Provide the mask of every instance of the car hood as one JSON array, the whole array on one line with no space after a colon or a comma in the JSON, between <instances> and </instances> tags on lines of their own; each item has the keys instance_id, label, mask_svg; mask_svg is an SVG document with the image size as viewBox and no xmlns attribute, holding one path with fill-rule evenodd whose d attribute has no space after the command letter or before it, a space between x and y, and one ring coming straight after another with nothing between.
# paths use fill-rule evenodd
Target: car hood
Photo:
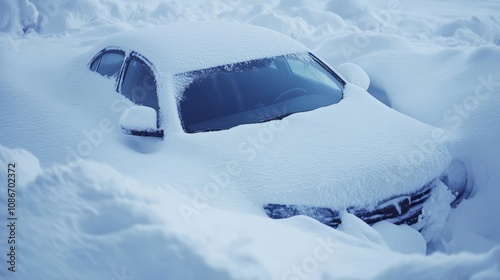
<instances>
[{"instance_id":1,"label":"car hood","mask_svg":"<svg viewBox=\"0 0 500 280\"><path fill-rule=\"evenodd\" d=\"M302 113L297 113L282 119L257 124L243 125L228 130L204 133L167 135L163 145L164 162L168 162L170 157L171 163L158 168L169 174L169 181L189 194L202 197L215 203L222 201L250 201L260 206L269 203L326 207L337 209L355 206L370 206L393 196L413 193L438 176L450 164L452 157L448 149L449 141L441 130L415 120L383 105L359 87L347 83L344 99L337 104Z\"/></svg>"}]
</instances>

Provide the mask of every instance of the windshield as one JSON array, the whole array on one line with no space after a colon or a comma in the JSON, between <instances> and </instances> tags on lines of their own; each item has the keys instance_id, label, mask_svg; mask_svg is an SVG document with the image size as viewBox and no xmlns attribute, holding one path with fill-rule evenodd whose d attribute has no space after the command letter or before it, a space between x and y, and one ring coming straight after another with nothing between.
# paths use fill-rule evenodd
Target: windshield
<instances>
[{"instance_id":1,"label":"windshield","mask_svg":"<svg viewBox=\"0 0 500 280\"><path fill-rule=\"evenodd\" d=\"M322 107L337 103L342 99L344 82L332 71L311 54L305 53L267 58L221 66L182 74L188 77L191 81L184 90L179 101L179 112L183 127L186 132L191 133L222 130L245 124L256 123L283 118L293 113L309 111Z\"/></svg>"}]
</instances>

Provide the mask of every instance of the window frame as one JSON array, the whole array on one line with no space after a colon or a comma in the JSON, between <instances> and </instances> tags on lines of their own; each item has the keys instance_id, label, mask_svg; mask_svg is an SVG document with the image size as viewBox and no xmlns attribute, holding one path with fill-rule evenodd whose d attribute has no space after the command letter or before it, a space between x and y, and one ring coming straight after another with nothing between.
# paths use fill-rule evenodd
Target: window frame
<instances>
[{"instance_id":1,"label":"window frame","mask_svg":"<svg viewBox=\"0 0 500 280\"><path fill-rule=\"evenodd\" d=\"M162 111L162 107L160 106L159 89L159 85L157 77L158 77L156 69L154 66L146 57L135 51L130 51L126 56L117 80L116 90L120 95L128 100L138 106L142 106L137 104L132 100L128 98L122 93L122 89L126 72L128 68L129 64L132 59L137 59L145 65L150 69L154 79L156 82L156 96L158 104L157 119L157 129L161 129L163 124Z\"/></svg>"},{"instance_id":2,"label":"window frame","mask_svg":"<svg viewBox=\"0 0 500 280\"><path fill-rule=\"evenodd\" d=\"M138 59L148 67L149 67L156 81L157 81L157 79L156 70L153 64L145 57L139 53L135 51L131 51L131 52L127 54L122 66L122 68L120 72L118 80L118 84L116 88L117 92L121 94L121 92L126 71L131 60L134 58ZM157 86L157 98L158 96L158 83Z\"/></svg>"},{"instance_id":3,"label":"window frame","mask_svg":"<svg viewBox=\"0 0 500 280\"><path fill-rule=\"evenodd\" d=\"M105 76L98 72L98 69L101 62L102 56L108 53L124 54L124 59L119 71L118 72L115 78L116 82L118 82L120 78L121 74L122 71L126 61L129 54L125 51L117 47L106 47L98 52L97 54L93 56L88 65L89 70L98 74L103 77L110 79L112 77L110 76ZM92 65L97 61L97 65L95 70L92 69Z\"/></svg>"},{"instance_id":4,"label":"window frame","mask_svg":"<svg viewBox=\"0 0 500 280\"><path fill-rule=\"evenodd\" d=\"M92 72L96 73L100 76L106 78L111 79L111 77L105 76L100 74L97 70L100 64L100 60L104 54L109 53L115 53L124 54L125 57L118 74L115 79L115 91L133 104L140 106L133 101L122 94L122 88L126 71L128 67L129 63L133 58L137 59L149 68L156 82L156 96L158 103L159 107L157 113L157 128L162 130L163 120L163 110L160 104L160 87L157 77L158 79L156 68L146 57L139 53L135 51L126 51L121 48L112 46L101 49L97 54L95 54L92 58L87 65L88 69ZM99 60L96 69L92 71L92 64L97 60Z\"/></svg>"},{"instance_id":5,"label":"window frame","mask_svg":"<svg viewBox=\"0 0 500 280\"><path fill-rule=\"evenodd\" d=\"M309 52L307 53L317 62L326 70L332 74L342 85L343 86L343 90L345 90L346 81L345 81L330 67L315 55L313 53ZM344 93L342 90L342 98L344 98Z\"/></svg>"}]
</instances>

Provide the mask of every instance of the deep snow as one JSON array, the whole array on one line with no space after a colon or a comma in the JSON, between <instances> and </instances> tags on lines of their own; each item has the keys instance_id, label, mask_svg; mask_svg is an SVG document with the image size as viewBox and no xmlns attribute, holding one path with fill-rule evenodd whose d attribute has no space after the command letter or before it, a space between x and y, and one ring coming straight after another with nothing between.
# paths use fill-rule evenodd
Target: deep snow
<instances>
[{"instance_id":1,"label":"deep snow","mask_svg":"<svg viewBox=\"0 0 500 280\"><path fill-rule=\"evenodd\" d=\"M70 165L39 161L35 150L48 154L61 152L57 146L39 147L36 137L22 141L25 145L0 147L0 164L5 167L12 159L19 163L18 216L22 218L18 223L19 259L16 273L7 272L3 256L0 275L9 279L206 279L330 279L334 278L421 279L463 278L468 279L494 279L500 277L500 206L496 201L500 196L500 146L500 72L498 65L500 58L500 6L497 1L370 1L256 1L250 5L242 1L151 1L57 0L49 1L15 0L0 2L0 47L3 56L19 57L26 50L38 47L41 54L54 52L59 44L61 55L71 57L67 49L89 49L104 37L118 31L156 24L190 20L217 19L249 23L270 28L292 37L315 50L333 66L354 61L367 71L371 80L370 92L405 114L445 130L446 136L459 139L452 152L464 160L474 173L475 187L473 196L454 209L440 205L428 206L427 211L451 212L447 219L437 220L424 236L410 228L382 223L370 227L345 212L342 226L335 231L307 217L298 217L277 221L256 214L206 207L187 224L177 206L191 203L191 198L164 184L146 184L101 163L85 161ZM4 81L6 68L20 77L30 61L21 59L2 65L0 80ZM44 121L33 119L30 123L0 122L0 129L15 127L25 129ZM48 102L34 90L31 102ZM47 119L62 118L56 112L46 112ZM0 94L14 94L4 85L0 85ZM6 170L2 167L0 181L7 182ZM8 192L0 191L2 209ZM2 229L0 242L4 245L7 239ZM1 221L6 221L6 209L0 212ZM0 104L0 110L17 110ZM69 109L61 102L61 113ZM11 84L27 83L21 78ZM39 69L51 69L40 64Z\"/></svg>"}]
</instances>

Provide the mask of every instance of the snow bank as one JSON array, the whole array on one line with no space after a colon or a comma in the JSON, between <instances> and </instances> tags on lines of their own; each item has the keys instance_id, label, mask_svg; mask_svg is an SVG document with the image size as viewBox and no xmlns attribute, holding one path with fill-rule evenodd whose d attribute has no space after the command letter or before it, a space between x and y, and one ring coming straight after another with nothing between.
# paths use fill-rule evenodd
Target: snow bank
<instances>
[{"instance_id":1,"label":"snow bank","mask_svg":"<svg viewBox=\"0 0 500 280\"><path fill-rule=\"evenodd\" d=\"M383 91L395 109L420 120L446 129L450 136L460 139L455 148L455 155L464 160L473 176L475 188L473 196L454 209L440 205L427 205L427 211L441 211L440 219L434 220L427 255L423 256L422 236L411 229L380 223L371 228L346 215L347 222L338 230L332 230L304 216L274 222L257 212L251 215L209 208L187 225L179 211L179 205L190 200L166 185L149 185L133 180L100 163L84 162L41 169L37 158L24 150L0 147L0 166L15 161L19 166L19 214L23 219L19 229L19 270L14 276L1 269L0 276L21 279L200 279L306 279L342 278L371 279L435 279L450 278L499 279L500 248L499 196L500 140L498 71L500 22L497 1L414 1L301 1L257 1L250 6L238 1L183 1L53 0L0 1L0 29L3 49L9 42L14 46L29 47L33 37L18 39L14 35L38 33L43 36L61 35L75 40L74 45L84 48L119 30L156 24L199 19L220 19L256 24L279 31L315 49L333 66L346 62L356 62L370 74L372 90ZM66 153L47 146L46 153ZM6 170L1 168L0 181L6 181ZM24 67L10 69L22 76ZM6 201L6 191L0 191L0 201ZM33 138L33 146L21 147L28 150L35 149L36 142ZM29 128L38 124L34 118L31 124L22 124ZM0 211L0 219L5 220L6 211ZM38 102L37 95L30 102ZM3 251L0 258L5 264ZM41 54L50 50L40 49Z\"/></svg>"},{"instance_id":2,"label":"snow bank","mask_svg":"<svg viewBox=\"0 0 500 280\"><path fill-rule=\"evenodd\" d=\"M426 243L423 237L419 232L407 225L395 225L391 223L385 221L381 221L373 225L373 229L377 231L381 236L383 240L392 250L405 254L418 254L425 255L426 251Z\"/></svg>"},{"instance_id":3,"label":"snow bank","mask_svg":"<svg viewBox=\"0 0 500 280\"><path fill-rule=\"evenodd\" d=\"M457 41L471 45L486 44L490 42L496 45L500 45L500 16L492 16L485 18L479 18L474 16L467 18L454 20L450 22L442 24L435 30L435 34L440 37L440 39L448 45L457 45Z\"/></svg>"},{"instance_id":4,"label":"snow bank","mask_svg":"<svg viewBox=\"0 0 500 280\"><path fill-rule=\"evenodd\" d=\"M328 11L334 12L340 16L345 19L353 19L365 17L371 11L371 7L369 5L367 1L363 0L346 1L338 0L331 0L326 3L325 8Z\"/></svg>"},{"instance_id":5,"label":"snow bank","mask_svg":"<svg viewBox=\"0 0 500 280\"><path fill-rule=\"evenodd\" d=\"M89 26L95 27L104 24L118 25L122 28L127 28L132 23L140 26L188 20L215 19L233 9L238 1L231 1L211 3L201 0L188 3L177 1L164 2L159 0L155 1L129 1L125 2L117 0L21 0L9 0L0 2L0 32L6 32L21 34L33 31L43 34L63 34L76 31Z\"/></svg>"},{"instance_id":6,"label":"snow bank","mask_svg":"<svg viewBox=\"0 0 500 280\"><path fill-rule=\"evenodd\" d=\"M404 38L400 36L380 34L364 34L365 46L356 45L357 40L361 40L360 34L346 34L325 40L317 51L333 65L351 61L361 65L369 74L371 81L370 91L383 90L393 108L422 121L444 129L446 135L457 139L453 149L454 156L465 162L469 171L469 183L473 183L474 187L473 197L455 209L446 208L441 204L429 205L431 211L439 214L441 221L435 220L436 227L430 226L425 233L427 240L435 240L429 244L429 252L440 250L451 252L471 251L476 252L485 252L498 245L500 224L496 216L500 212L500 208L495 201L500 195L498 168L500 167L500 150L498 146L500 139L500 71L496 63L500 60L500 47L492 45L469 48L470 44L466 41L460 43L468 47L460 48L452 48L432 45L442 39L435 36L432 44L422 46L411 42L411 38ZM450 193L441 192L441 200ZM331 51L340 47L340 52ZM446 223L448 212L451 216ZM476 42L484 43L483 39Z\"/></svg>"},{"instance_id":7,"label":"snow bank","mask_svg":"<svg viewBox=\"0 0 500 280\"><path fill-rule=\"evenodd\" d=\"M0 32L21 34L33 31L43 34L62 34L73 33L83 28L104 26L103 24L116 26L123 30L135 26L144 26L182 21L222 19L232 21L245 22L269 28L290 36L311 47L328 38L347 31L360 33L367 32L402 35L416 41L429 41L446 46L499 44L500 18L488 11L497 8L494 3L486 2L481 5L473 5L465 1L459 2L465 9L449 9L448 4L402 2L377 0L369 2L365 0L347 1L334 0L324 1L258 1L251 4L229 0L210 1L200 0L185 2L176 0L165 2L160 0L140 1L99 0L49 0L21 0L17 1L3 1L0 5ZM431 7L442 16L424 17L428 9L422 7ZM476 15L471 17L467 11L473 11ZM482 9L477 6L486 7Z\"/></svg>"},{"instance_id":8,"label":"snow bank","mask_svg":"<svg viewBox=\"0 0 500 280\"><path fill-rule=\"evenodd\" d=\"M20 34L25 33L31 31L37 31L39 28L39 13L36 6L28 0L24 0L12 1L0 1L0 32L11 32Z\"/></svg>"},{"instance_id":9,"label":"snow bank","mask_svg":"<svg viewBox=\"0 0 500 280\"><path fill-rule=\"evenodd\" d=\"M378 275L375 279L450 279L459 277L465 279L497 279L500 274L500 270L498 266L500 262L500 248L496 248L484 255L477 255L465 253L453 256L448 256L441 254L437 254L430 257L414 256L410 258L403 258L401 262L394 267L390 268Z\"/></svg>"},{"instance_id":10,"label":"snow bank","mask_svg":"<svg viewBox=\"0 0 500 280\"><path fill-rule=\"evenodd\" d=\"M23 188L24 188L36 178L41 172L41 168L39 164L39 160L30 153L22 149L8 149L0 145L0 165L5 167L12 164L16 171L18 176L17 186ZM4 172L0 173L1 177L0 178L1 182L7 182L7 175L4 170Z\"/></svg>"},{"instance_id":11,"label":"snow bank","mask_svg":"<svg viewBox=\"0 0 500 280\"><path fill-rule=\"evenodd\" d=\"M338 230L333 230L308 217L296 217L286 220L274 220L258 215L208 208L190 223L186 223L178 208L191 200L167 185L145 185L119 173L108 166L94 162L82 161L68 166L56 166L39 171L40 167L33 161L32 166L37 176L25 187L18 190L17 195L22 204L18 209L19 223L17 237L18 268L15 274L0 273L10 279L171 279L292 279L297 278L322 279L326 276L334 278L352 277L358 279L399 279L403 274L414 280L430 272L438 277L500 275L497 265L500 255L498 249L487 254L475 255L471 254L422 256L424 244L418 232L406 226L396 226L382 222L372 228L351 214L344 213L344 222ZM29 152L1 147L2 158L35 159ZM0 192L0 200L6 200L6 192ZM359 271L359 262L364 262L364 269ZM5 178L5 171L1 170L0 177ZM0 218L6 219L2 210Z\"/></svg>"},{"instance_id":12,"label":"snow bank","mask_svg":"<svg viewBox=\"0 0 500 280\"><path fill-rule=\"evenodd\" d=\"M19 218L17 239L18 267L14 279L112 279L129 275L139 275L145 279L175 278L176 279L197 279L196 275L203 275L208 279L230 279L228 272L216 267L209 266L206 257L202 256L195 244L189 243L189 239L172 233L171 227L162 223L155 208L151 203L161 196L163 203L170 203L174 206L183 199L178 194L137 184L133 179L127 178L107 166L90 162L82 162L69 166L58 166L40 173L27 187L17 191L18 202L17 214ZM40 168L34 157L26 151L8 149L1 147L2 160L16 158L21 164L30 160L32 169L19 166L18 170L31 170L32 178ZM3 202L7 199L6 192L1 192L0 198ZM1 170L1 177L5 178L5 171ZM184 223L171 219L170 223ZM18 174L19 179L28 174ZM158 260L169 265L159 265ZM194 272L190 278L188 271ZM42 232L51 234L36 234Z\"/></svg>"}]
</instances>

